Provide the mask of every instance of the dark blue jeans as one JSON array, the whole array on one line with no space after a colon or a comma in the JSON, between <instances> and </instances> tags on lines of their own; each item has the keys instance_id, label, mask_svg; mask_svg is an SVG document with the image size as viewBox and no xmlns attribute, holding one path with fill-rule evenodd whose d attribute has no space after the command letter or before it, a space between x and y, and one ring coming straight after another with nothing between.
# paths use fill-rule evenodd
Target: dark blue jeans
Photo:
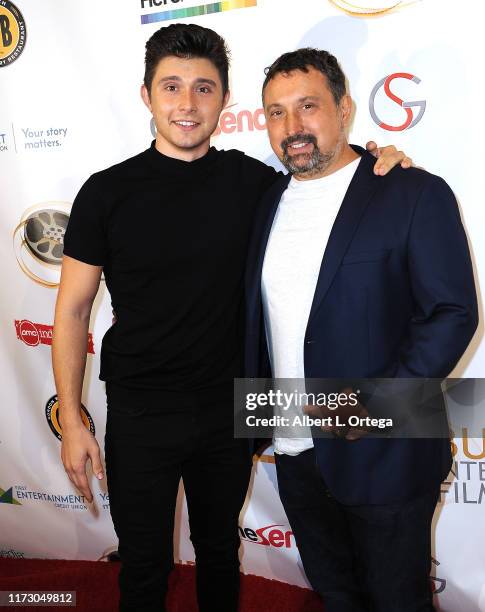
<instances>
[{"instance_id":1,"label":"dark blue jeans","mask_svg":"<svg viewBox=\"0 0 485 612\"><path fill-rule=\"evenodd\" d=\"M182 477L186 494L192 543L196 554L197 595L200 612L237 612L239 594L238 517L245 498L250 476L251 459L247 440L235 440L233 436L233 403L232 386L202 392L186 393L135 390L107 384L108 407L105 446L108 487L112 519L119 539L119 549L122 565L120 575L120 611L159 612L164 611L168 577L173 565L173 538L175 506L179 482Z\"/></svg>"},{"instance_id":2,"label":"dark blue jeans","mask_svg":"<svg viewBox=\"0 0 485 612\"><path fill-rule=\"evenodd\" d=\"M308 579L314 589L322 596L326 612L430 612L434 610L429 576L431 567L431 523L439 493L437 489L411 501L382 505L347 506L338 502L327 489L316 463L313 448L297 456L275 455L280 496L291 526Z\"/></svg>"}]
</instances>

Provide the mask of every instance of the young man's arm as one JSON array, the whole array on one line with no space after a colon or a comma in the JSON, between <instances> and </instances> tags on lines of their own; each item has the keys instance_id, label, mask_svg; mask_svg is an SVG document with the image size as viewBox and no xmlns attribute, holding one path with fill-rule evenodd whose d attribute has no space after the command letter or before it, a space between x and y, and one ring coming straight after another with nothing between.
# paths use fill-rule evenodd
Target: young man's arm
<instances>
[{"instance_id":1,"label":"young man's arm","mask_svg":"<svg viewBox=\"0 0 485 612\"><path fill-rule=\"evenodd\" d=\"M86 472L86 461L90 458L93 471L98 479L104 478L98 443L94 437L84 425L81 418L81 395L86 361L89 321L92 305L98 289L103 266L90 265L64 255L59 291L57 299L52 347L53 368L59 403L59 414L62 430L61 458L69 478L90 503L93 499Z\"/></svg>"},{"instance_id":2,"label":"young man's arm","mask_svg":"<svg viewBox=\"0 0 485 612\"><path fill-rule=\"evenodd\" d=\"M368 141L365 149L377 158L377 160L374 166L374 174L383 176L389 172L395 165L400 164L403 169L409 169L412 165L412 159L407 156L403 151L399 151L394 145L390 145L383 147L378 147L374 141Z\"/></svg>"}]
</instances>

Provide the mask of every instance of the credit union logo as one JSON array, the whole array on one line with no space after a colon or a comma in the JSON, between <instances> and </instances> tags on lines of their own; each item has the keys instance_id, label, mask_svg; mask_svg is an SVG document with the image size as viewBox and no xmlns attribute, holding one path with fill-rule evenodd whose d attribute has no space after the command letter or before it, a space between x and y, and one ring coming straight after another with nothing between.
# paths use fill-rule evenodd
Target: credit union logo
<instances>
[{"instance_id":1,"label":"credit union logo","mask_svg":"<svg viewBox=\"0 0 485 612\"><path fill-rule=\"evenodd\" d=\"M13 495L13 487L8 488L10 489L4 490L0 487L0 503L6 504L17 505L23 505L15 499Z\"/></svg>"},{"instance_id":2,"label":"credit union logo","mask_svg":"<svg viewBox=\"0 0 485 612\"><path fill-rule=\"evenodd\" d=\"M426 107L426 100L404 101L391 91L390 84L396 79L406 79L418 85L422 81L416 76L408 73L400 72L386 76L377 83L372 90L369 100L369 110L372 118L377 125L382 128L389 131L402 131L414 127L423 117ZM402 108L406 116L406 120L397 125L393 125L382 120L378 115L375 108L375 103L376 95L382 86L387 97Z\"/></svg>"},{"instance_id":3,"label":"credit union logo","mask_svg":"<svg viewBox=\"0 0 485 612\"><path fill-rule=\"evenodd\" d=\"M14 62L20 55L24 49L26 40L26 28L24 19L21 12L13 3L8 0L0 0L0 67L4 67Z\"/></svg>"}]
</instances>

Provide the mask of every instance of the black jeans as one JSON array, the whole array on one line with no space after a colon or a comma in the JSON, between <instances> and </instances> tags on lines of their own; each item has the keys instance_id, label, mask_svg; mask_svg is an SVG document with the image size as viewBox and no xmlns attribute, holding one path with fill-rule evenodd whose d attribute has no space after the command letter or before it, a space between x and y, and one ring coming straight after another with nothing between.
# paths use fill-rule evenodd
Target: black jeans
<instances>
[{"instance_id":1,"label":"black jeans","mask_svg":"<svg viewBox=\"0 0 485 612\"><path fill-rule=\"evenodd\" d=\"M235 440L233 434L233 404L232 385L203 392L180 392L141 391L107 384L108 407L105 446L108 487L112 519L119 539L119 551L122 563L120 574L120 611L164 611L168 577L173 565L173 536L175 507L179 481L183 479L188 507L191 539L195 549L198 603L200 612L237 612L239 594L238 517L245 498L251 472L251 459L247 440Z\"/></svg>"},{"instance_id":2,"label":"black jeans","mask_svg":"<svg viewBox=\"0 0 485 612\"><path fill-rule=\"evenodd\" d=\"M439 493L438 489L411 501L382 505L345 506L334 499L326 487L316 463L314 450L310 449L297 456L275 455L280 496L295 538L306 574L314 590L321 594L327 612L430 612L434 610L429 576L431 567L431 523Z\"/></svg>"}]
</instances>

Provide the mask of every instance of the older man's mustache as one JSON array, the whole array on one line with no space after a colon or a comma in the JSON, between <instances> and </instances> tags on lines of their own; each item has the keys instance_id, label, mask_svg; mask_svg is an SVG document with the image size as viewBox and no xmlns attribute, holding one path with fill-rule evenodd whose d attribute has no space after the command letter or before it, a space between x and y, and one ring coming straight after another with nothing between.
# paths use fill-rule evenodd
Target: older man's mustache
<instances>
[{"instance_id":1,"label":"older man's mustache","mask_svg":"<svg viewBox=\"0 0 485 612\"><path fill-rule=\"evenodd\" d=\"M301 133L287 137L286 139L281 142L281 147L285 155L289 154L288 153L288 147L295 143L308 143L312 144L317 148L317 140L314 135L310 134Z\"/></svg>"}]
</instances>

